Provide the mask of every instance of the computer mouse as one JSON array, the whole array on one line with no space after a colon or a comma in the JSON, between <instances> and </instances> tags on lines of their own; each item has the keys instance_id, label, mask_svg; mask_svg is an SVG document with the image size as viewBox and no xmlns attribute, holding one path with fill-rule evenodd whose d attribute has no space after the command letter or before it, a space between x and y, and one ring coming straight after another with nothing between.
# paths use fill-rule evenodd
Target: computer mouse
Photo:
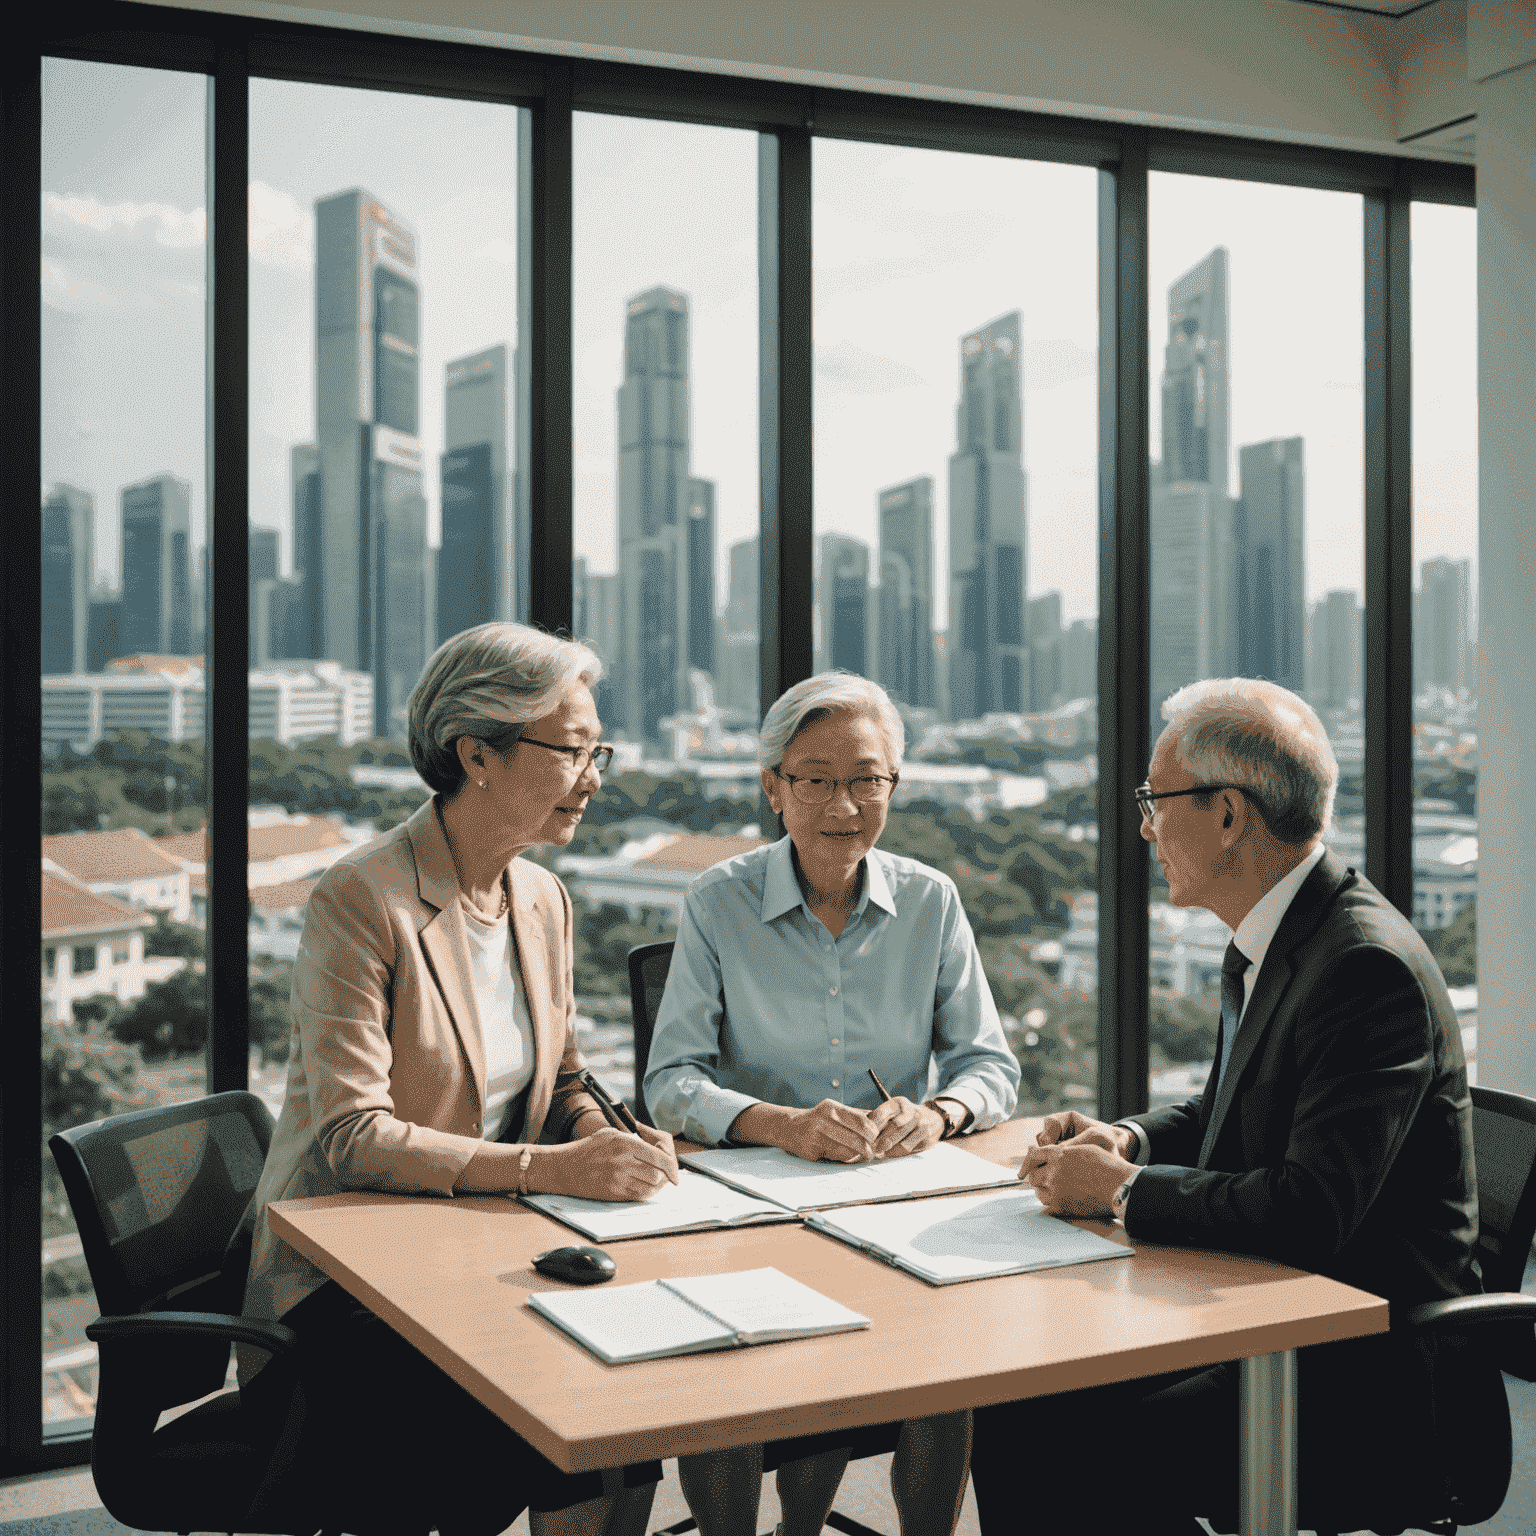
<instances>
[{"instance_id":1,"label":"computer mouse","mask_svg":"<svg viewBox=\"0 0 1536 1536\"><path fill-rule=\"evenodd\" d=\"M550 1250L534 1256L532 1262L536 1270L566 1283L586 1285L598 1283L611 1279L616 1273L616 1264L606 1252L593 1246L573 1245Z\"/></svg>"}]
</instances>

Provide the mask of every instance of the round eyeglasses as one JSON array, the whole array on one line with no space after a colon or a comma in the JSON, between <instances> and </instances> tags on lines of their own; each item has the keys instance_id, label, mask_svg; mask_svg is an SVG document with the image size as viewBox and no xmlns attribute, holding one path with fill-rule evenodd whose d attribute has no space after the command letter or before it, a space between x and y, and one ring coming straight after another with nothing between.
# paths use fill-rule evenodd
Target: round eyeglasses
<instances>
[{"instance_id":1,"label":"round eyeglasses","mask_svg":"<svg viewBox=\"0 0 1536 1536\"><path fill-rule=\"evenodd\" d=\"M859 804L883 801L889 796L896 782L895 776L863 775L844 780L820 776L800 776L785 774L774 768L774 774L789 783L791 793L798 802L808 805L825 804L833 798L839 784L847 784L851 800Z\"/></svg>"},{"instance_id":2,"label":"round eyeglasses","mask_svg":"<svg viewBox=\"0 0 1536 1536\"><path fill-rule=\"evenodd\" d=\"M1140 810L1144 826L1151 826L1156 810L1156 802L1161 799L1203 794L1211 794L1224 790L1236 790L1248 797L1263 812L1263 806L1258 796L1247 786L1227 783L1195 785L1189 788L1174 791L1154 792L1148 782L1134 790L1134 797Z\"/></svg>"},{"instance_id":3,"label":"round eyeglasses","mask_svg":"<svg viewBox=\"0 0 1536 1536\"><path fill-rule=\"evenodd\" d=\"M600 744L594 747L571 746L552 744L523 736L518 738L518 743L535 745L567 756L577 776L584 772L589 763L600 774L606 773L612 763L614 748L607 744Z\"/></svg>"}]
</instances>

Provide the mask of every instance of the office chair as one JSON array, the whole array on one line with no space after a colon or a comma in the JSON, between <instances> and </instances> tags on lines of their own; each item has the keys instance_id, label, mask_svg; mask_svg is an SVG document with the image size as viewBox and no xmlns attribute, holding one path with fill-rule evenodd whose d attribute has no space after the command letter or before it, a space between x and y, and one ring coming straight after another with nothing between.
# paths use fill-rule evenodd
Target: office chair
<instances>
[{"instance_id":1,"label":"office chair","mask_svg":"<svg viewBox=\"0 0 1536 1536\"><path fill-rule=\"evenodd\" d=\"M56 1133L49 1144L71 1204L102 1315L85 1330L99 1349L99 1385L91 1452L95 1484L107 1512L125 1525L153 1531L244 1531L309 1536L324 1522L298 1509L284 1485L295 1461L304 1409L295 1369L297 1336L280 1322L240 1316L252 1236L245 1219L272 1135L272 1117L255 1094L228 1091L190 1103L126 1113ZM218 1392L225 1385L231 1342L254 1346L272 1357L264 1370L282 1372L273 1412L259 1414L232 1389L156 1428L161 1412Z\"/></svg>"},{"instance_id":2,"label":"office chair","mask_svg":"<svg viewBox=\"0 0 1536 1536\"><path fill-rule=\"evenodd\" d=\"M1467 1333L1505 1369L1530 1381L1536 1358L1532 1326L1536 1321L1536 1297L1518 1294L1536 1231L1536 1098L1474 1085L1471 1090L1480 1218L1478 1254L1486 1294L1426 1303L1393 1318L1392 1331L1406 1337ZM1512 1474L1512 1441L1507 1399L1501 1384L1482 1402L1459 1401L1437 1444L1437 1458L1457 1474L1444 1508L1394 1511L1392 1519L1369 1526L1379 1536L1400 1536L1405 1528L1455 1536L1460 1527L1490 1520L1503 1504ZM1355 1517L1317 1528L1317 1536L1337 1536L1340 1531L1361 1528L1366 1522Z\"/></svg>"},{"instance_id":3,"label":"office chair","mask_svg":"<svg viewBox=\"0 0 1536 1536\"><path fill-rule=\"evenodd\" d=\"M635 1114L645 1125L655 1126L644 1100L643 1085L656 1018L664 990L674 947L674 941L662 941L633 947L627 956L633 1025L635 1069ZM834 1509L827 1516L826 1525L848 1536L879 1536L872 1529ZM697 1521L690 1517L657 1531L656 1536L677 1536L696 1528Z\"/></svg>"}]
</instances>

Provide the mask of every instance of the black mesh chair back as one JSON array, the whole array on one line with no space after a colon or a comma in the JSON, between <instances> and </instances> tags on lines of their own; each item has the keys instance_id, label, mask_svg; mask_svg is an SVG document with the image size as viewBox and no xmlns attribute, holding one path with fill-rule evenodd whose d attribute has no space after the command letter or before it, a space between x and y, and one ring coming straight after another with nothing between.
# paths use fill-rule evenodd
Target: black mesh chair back
<instances>
[{"instance_id":1,"label":"black mesh chair back","mask_svg":"<svg viewBox=\"0 0 1536 1536\"><path fill-rule=\"evenodd\" d=\"M628 953L628 967L633 1026L635 1067L635 1113L645 1125L655 1126L645 1105L643 1087L655 1021L660 1006L674 947L673 940L635 946Z\"/></svg>"},{"instance_id":2,"label":"black mesh chair back","mask_svg":"<svg viewBox=\"0 0 1536 1536\"><path fill-rule=\"evenodd\" d=\"M1486 1291L1519 1292L1536 1229L1536 1106L1536 1100L1517 1094L1474 1085L1471 1089L1480 1221L1478 1256Z\"/></svg>"}]
</instances>

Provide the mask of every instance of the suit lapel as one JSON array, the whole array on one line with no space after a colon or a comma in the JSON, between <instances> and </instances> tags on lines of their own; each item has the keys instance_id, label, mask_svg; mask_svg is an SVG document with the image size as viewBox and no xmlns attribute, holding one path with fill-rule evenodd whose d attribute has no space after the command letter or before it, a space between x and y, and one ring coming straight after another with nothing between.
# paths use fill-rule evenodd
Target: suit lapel
<instances>
[{"instance_id":1,"label":"suit lapel","mask_svg":"<svg viewBox=\"0 0 1536 1536\"><path fill-rule=\"evenodd\" d=\"M1350 872L1329 850L1311 872L1291 902L1268 949L1237 1032L1205 1131L1197 1165L1206 1168L1236 1094L1236 1086L1258 1047L1295 974L1294 951L1313 934Z\"/></svg>"},{"instance_id":2,"label":"suit lapel","mask_svg":"<svg viewBox=\"0 0 1536 1536\"><path fill-rule=\"evenodd\" d=\"M447 839L437 814L435 797L413 815L407 826L416 863L419 895L424 903L437 909L420 931L421 945L464 1053L478 1108L483 1116L486 1074L484 1038L476 1004L467 941L459 899L459 885Z\"/></svg>"},{"instance_id":3,"label":"suit lapel","mask_svg":"<svg viewBox=\"0 0 1536 1536\"><path fill-rule=\"evenodd\" d=\"M529 1088L524 1139L533 1142L540 1136L550 1107L554 1085L566 1044L563 1014L557 1019L549 984L547 926L551 919L535 881L526 866L515 858L509 869L511 892L510 916L516 955L534 1039L536 1068Z\"/></svg>"}]
</instances>

